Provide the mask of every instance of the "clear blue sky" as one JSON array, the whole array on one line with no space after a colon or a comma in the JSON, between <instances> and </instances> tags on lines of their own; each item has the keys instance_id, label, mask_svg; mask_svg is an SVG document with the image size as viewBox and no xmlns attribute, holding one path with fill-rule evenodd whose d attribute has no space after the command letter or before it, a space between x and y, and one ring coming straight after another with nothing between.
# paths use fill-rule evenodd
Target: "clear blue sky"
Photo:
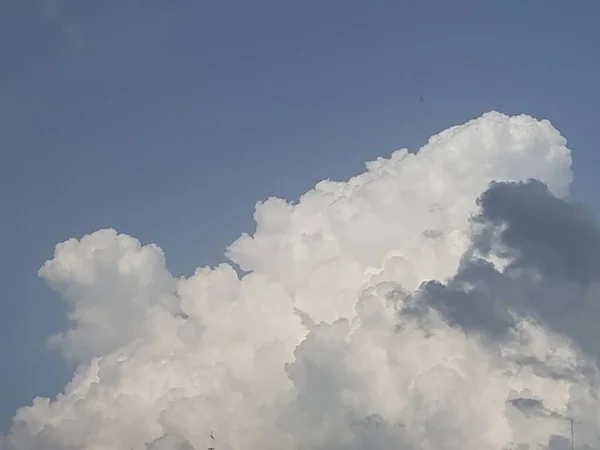
<instances>
[{"instance_id":1,"label":"clear blue sky","mask_svg":"<svg viewBox=\"0 0 600 450\"><path fill-rule=\"evenodd\" d=\"M254 202L273 195L294 199L323 178L344 179L362 170L363 163L400 147L418 148L433 133L493 109L548 118L562 131L574 151L575 197L599 205L598 106L600 102L599 3L555 1L384 1L380 0L256 1L12 0L0 3L0 40L1 238L0 329L0 430L7 430L12 413L37 395L55 395L70 377L70 369L44 346L47 335L65 328L64 309L56 297L36 276L40 265L51 257L55 243L109 226L164 247L172 272L189 274L195 266L220 262L224 248L243 231L252 231Z\"/></svg>"}]
</instances>

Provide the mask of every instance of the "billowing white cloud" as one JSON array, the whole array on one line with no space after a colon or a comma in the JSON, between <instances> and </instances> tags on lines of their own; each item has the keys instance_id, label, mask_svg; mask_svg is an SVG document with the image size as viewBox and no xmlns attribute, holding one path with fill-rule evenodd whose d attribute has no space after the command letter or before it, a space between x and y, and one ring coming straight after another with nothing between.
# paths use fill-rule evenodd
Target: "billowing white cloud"
<instances>
[{"instance_id":1,"label":"billowing white cloud","mask_svg":"<svg viewBox=\"0 0 600 450\"><path fill-rule=\"evenodd\" d=\"M200 268L190 278L176 279L167 270L162 250L110 229L57 245L54 257L39 272L70 304L70 330L52 340L67 355L80 363L72 380L55 400L39 398L16 413L11 433L0 446L6 450L205 449L363 449L486 450L547 447L562 449L569 438L568 416L575 419L579 446L600 447L595 431L599 420L597 353L593 350L598 303L595 258L590 257L576 267L568 263L585 248L595 252L595 221L565 201L571 180L571 156L563 136L547 121L492 112L432 137L416 155L402 149L368 164L366 172L345 182L323 181L293 204L274 197L256 206L256 233L240 237L227 250L228 259L245 273L241 277L230 264ZM579 329L573 319L563 319L567 295L589 317ZM554 244L561 230L580 234L578 241Z\"/></svg>"}]
</instances>

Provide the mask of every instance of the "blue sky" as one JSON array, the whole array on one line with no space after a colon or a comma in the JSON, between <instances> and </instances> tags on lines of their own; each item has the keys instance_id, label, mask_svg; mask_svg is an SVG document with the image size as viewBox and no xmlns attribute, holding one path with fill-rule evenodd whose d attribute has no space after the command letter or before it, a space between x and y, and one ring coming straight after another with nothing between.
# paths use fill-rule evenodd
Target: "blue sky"
<instances>
[{"instance_id":1,"label":"blue sky","mask_svg":"<svg viewBox=\"0 0 600 450\"><path fill-rule=\"evenodd\" d=\"M596 2L532 1L485 2L481 1L341 1L167 2L66 0L44 1L27 0L0 3L0 102L2 237L0 338L0 430L7 430L14 411L37 395L55 395L70 377L71 369L45 347L46 337L65 328L63 305L36 275L41 264L51 257L55 243L109 226L162 246L173 273L189 274L196 266L221 262L224 248L243 231L252 231L254 203L273 195L294 199L323 178L344 179L363 170L363 163L401 147L418 148L432 134L491 110L549 118L567 138L574 153L574 196L598 208L597 106L600 102L598 53L600 5Z\"/></svg>"}]
</instances>

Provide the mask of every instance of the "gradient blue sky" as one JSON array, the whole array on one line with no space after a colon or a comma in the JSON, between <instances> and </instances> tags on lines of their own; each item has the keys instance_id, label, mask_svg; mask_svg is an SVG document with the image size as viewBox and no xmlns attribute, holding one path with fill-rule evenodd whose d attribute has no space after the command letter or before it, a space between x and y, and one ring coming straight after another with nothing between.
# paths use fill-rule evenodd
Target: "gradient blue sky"
<instances>
[{"instance_id":1,"label":"gradient blue sky","mask_svg":"<svg viewBox=\"0 0 600 450\"><path fill-rule=\"evenodd\" d=\"M344 179L363 170L363 163L400 147L419 148L431 134L494 109L507 113L526 113L550 119L565 135L574 154L574 196L598 207L598 139L600 2L533 1L384 1L380 0L268 1L15 0L0 2L0 107L2 234L0 337L0 430L7 430L14 411L37 395L55 395L70 377L71 369L45 347L46 337L65 328L64 306L36 275L39 267L51 257L55 243L109 226L165 248L171 271L177 274L190 274L196 266L221 262L224 248L243 231L252 231L254 202L275 194L293 200L323 178Z\"/></svg>"}]
</instances>

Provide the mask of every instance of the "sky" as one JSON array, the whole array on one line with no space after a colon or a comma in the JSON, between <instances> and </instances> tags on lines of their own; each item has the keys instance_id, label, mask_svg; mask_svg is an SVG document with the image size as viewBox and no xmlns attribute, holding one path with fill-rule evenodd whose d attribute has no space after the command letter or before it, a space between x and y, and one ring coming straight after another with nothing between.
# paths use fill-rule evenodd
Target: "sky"
<instances>
[{"instance_id":1,"label":"sky","mask_svg":"<svg viewBox=\"0 0 600 450\"><path fill-rule=\"evenodd\" d=\"M25 0L0 3L0 103L2 234L0 341L0 431L9 432L13 415L37 396L54 398L72 378L75 363L88 367L92 358L125 352L130 338L121 319L137 325L139 303L124 311L98 309L117 324L109 340L97 328L68 324L67 304L76 305L74 323L93 312L98 298L126 302L133 288L107 276L115 291L90 293L54 266L37 274L46 261L83 261L86 243L72 249L74 257L54 251L56 244L109 228L163 248L171 275L191 277L197 267L224 262L227 247L241 269L279 279L288 291L301 291L298 272L280 273L253 245L276 248L268 238L259 245L235 240L244 232L252 234L262 219L263 233L277 235L279 204L264 207L265 218L255 213L255 204L273 196L296 201L323 179L344 181L365 171L365 162L389 156L399 147L417 151L435 134L477 118L491 135L472 140L475 150L464 151L465 167L439 172L448 187L456 177L481 181L449 193L447 203L424 194L430 204L449 205L460 197L471 203L486 190L481 183L498 179L523 180L533 175L548 185L550 193L531 185L519 186L525 198L542 198L551 210L580 217L552 196L566 193L598 212L597 106L600 99L597 19L600 8L595 2L404 2L380 1L274 2L167 2L64 0ZM490 192L486 220L516 220L515 231L504 244L525 249L538 266L546 254L525 240L532 238L510 210L496 206L515 193L508 184ZM428 269L432 259L413 254L416 279L453 277L459 285L481 268L455 268L458 255L449 251L446 262ZM157 280L138 298L155 298L175 282L161 271L161 256L145 246L141 255L159 265L143 273ZM512 131L505 145L531 149L531 156L502 156L502 139L490 124L496 120ZM467 329L487 325L504 337L506 322L481 316L484 325L448 315L447 321ZM296 294L310 320L332 320L352 314L303 304L302 295ZM93 235L90 242L109 242L124 255L135 242L107 232ZM337 274L340 279L379 264L384 255L376 252ZM281 338L298 351L297 363L319 342L321 330L311 339ZM457 296L436 291L454 288L433 284L421 293L434 311L442 298ZM589 337L569 334L574 326L547 318L548 323L589 351ZM450 325L445 331L467 354L472 345L483 362L488 353L471 341L464 341ZM352 233L385 233L384 220L365 219ZM464 232L467 209L450 210L444 223ZM311 408L303 404L287 408L284 421L311 425L299 417ZM556 158L519 134L522 127L560 154ZM506 118L522 113L552 122L539 127ZM499 150L487 159L471 155L489 139ZM140 430L132 447L150 441L162 433ZM48 337L70 329L75 331L49 349ZM411 228L402 218L417 212L407 206L396 219L399 227ZM358 253L365 246L388 244L365 240L347 246ZM422 180L398 169L416 192ZM387 420L395 414L380 404L371 407ZM19 433L16 448L37 448ZM82 448L76 438L53 448ZM444 141L452 148L466 144L447 135ZM255 444L275 425L261 425ZM290 376L300 386L302 376L298 364ZM329 185L334 196L356 198ZM299 325L283 313L293 335ZM573 165L567 166L563 145L570 150ZM26 420L44 422L44 410ZM491 110L508 115L480 117ZM305 429L300 426L289 433L293 438ZM482 442L458 439L477 448ZM568 141L565 145L554 133L555 128ZM545 270L566 272L561 264ZM441 149L429 156L444 160ZM439 318L427 318L441 328ZM385 439L409 439L391 434ZM550 383L540 390L558 389ZM95 440L88 448L102 448ZM542 438L527 435L530 443ZM505 381L495 373L498 386Z\"/></svg>"}]
</instances>

